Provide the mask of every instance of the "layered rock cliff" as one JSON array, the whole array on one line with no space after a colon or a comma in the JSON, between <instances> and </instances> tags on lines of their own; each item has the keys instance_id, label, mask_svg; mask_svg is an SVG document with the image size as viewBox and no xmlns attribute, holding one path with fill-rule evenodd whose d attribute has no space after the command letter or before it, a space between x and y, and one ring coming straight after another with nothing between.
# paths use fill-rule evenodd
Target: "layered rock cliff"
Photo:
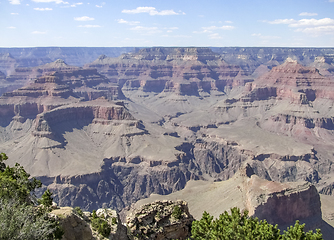
<instances>
[{"instance_id":1,"label":"layered rock cliff","mask_svg":"<svg viewBox=\"0 0 334 240\"><path fill-rule=\"evenodd\" d=\"M209 48L151 48L147 49L142 49L135 53L128 54L124 54L118 58L109 58L104 55L85 67L90 67L97 68L100 73L112 79L117 79L119 84L127 91L132 90L141 89L145 92L175 92L184 95L192 95L199 96L201 92L209 92L214 90L223 92L226 87L242 86L247 82L253 80L244 75L240 67L226 64L217 53L213 53Z\"/></svg>"},{"instance_id":2,"label":"layered rock cliff","mask_svg":"<svg viewBox=\"0 0 334 240\"><path fill-rule=\"evenodd\" d=\"M257 217L261 220L265 219L272 225L278 224L281 229L286 228L286 226L293 225L296 220L309 223L308 229L312 229L325 224L322 220L321 204L319 194L314 185L307 182L289 182L281 183L262 179L254 174L254 170L249 164L245 164L231 179L225 181L219 182L189 181L183 190L167 195L162 195L152 194L149 198L143 199L132 205L131 208L136 209L140 206L146 206L151 203L165 199L170 201L174 201L178 199L183 199L189 203L189 210L198 221L201 218L204 210L217 219L221 213L229 210L234 207L239 207L241 211L248 210L250 216ZM130 208L129 212L134 211Z\"/></svg>"},{"instance_id":3,"label":"layered rock cliff","mask_svg":"<svg viewBox=\"0 0 334 240\"><path fill-rule=\"evenodd\" d=\"M103 56L83 68L61 69L37 78L29 85L2 97L0 111L1 116L0 135L1 149L9 155L11 165L18 161L31 174L40 178L55 194L55 199L60 205L77 206L91 210L102 206L121 209L152 193L166 194L183 189L190 180L203 180L218 181L230 179L245 161L249 161L256 174L267 180L283 182L305 180L325 189L333 182L324 180L333 174L331 166L333 150L332 118L331 77L323 75L313 67L306 67L290 61L282 65L273 67L284 59L275 58L262 69L258 69L256 78L246 68L226 63L222 56L206 48L150 48L113 58ZM110 101L115 98L120 99L123 91L125 96L122 101ZM116 97L110 86L116 86L117 92ZM101 96L108 99L95 99Z\"/></svg>"}]
</instances>

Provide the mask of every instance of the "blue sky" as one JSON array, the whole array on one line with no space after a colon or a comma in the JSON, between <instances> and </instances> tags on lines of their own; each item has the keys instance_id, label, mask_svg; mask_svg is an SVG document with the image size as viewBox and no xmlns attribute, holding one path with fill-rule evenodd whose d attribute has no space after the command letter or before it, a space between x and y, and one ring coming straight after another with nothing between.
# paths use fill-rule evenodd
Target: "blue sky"
<instances>
[{"instance_id":1,"label":"blue sky","mask_svg":"<svg viewBox=\"0 0 334 240\"><path fill-rule=\"evenodd\" d=\"M95 1L49 0L0 0L0 47L71 46L102 47L111 47L134 46L142 47L159 46L209 46L218 47L233 46L250 47L254 46L269 47L334 47L334 0L206 0L147 0Z\"/></svg>"}]
</instances>

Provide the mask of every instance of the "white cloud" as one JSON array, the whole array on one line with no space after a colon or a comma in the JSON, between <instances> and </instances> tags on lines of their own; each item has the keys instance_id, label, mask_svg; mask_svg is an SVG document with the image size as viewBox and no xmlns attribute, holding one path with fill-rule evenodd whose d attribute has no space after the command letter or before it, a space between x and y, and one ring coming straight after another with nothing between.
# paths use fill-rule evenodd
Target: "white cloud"
<instances>
[{"instance_id":1,"label":"white cloud","mask_svg":"<svg viewBox=\"0 0 334 240\"><path fill-rule=\"evenodd\" d=\"M162 35L162 37L177 38L192 38L192 36L188 35L171 35L165 34L167 35Z\"/></svg>"},{"instance_id":2,"label":"white cloud","mask_svg":"<svg viewBox=\"0 0 334 240\"><path fill-rule=\"evenodd\" d=\"M334 2L334 0L329 0L329 2Z\"/></svg>"},{"instance_id":3,"label":"white cloud","mask_svg":"<svg viewBox=\"0 0 334 240\"><path fill-rule=\"evenodd\" d=\"M219 26L221 27L214 26L206 27L202 27L203 30L209 32L215 30L230 30L234 29L234 26L228 25L224 25L226 26Z\"/></svg>"},{"instance_id":4,"label":"white cloud","mask_svg":"<svg viewBox=\"0 0 334 240\"><path fill-rule=\"evenodd\" d=\"M62 4L60 3L65 4L70 4L67 2L62 1L64 0L32 0L33 2L44 3L48 3L55 2L57 4Z\"/></svg>"},{"instance_id":5,"label":"white cloud","mask_svg":"<svg viewBox=\"0 0 334 240\"><path fill-rule=\"evenodd\" d=\"M320 26L316 27L300 28L299 28L295 31L300 32L301 32L309 34L316 36L318 36L324 34L333 34L334 36L334 26Z\"/></svg>"},{"instance_id":6,"label":"white cloud","mask_svg":"<svg viewBox=\"0 0 334 240\"><path fill-rule=\"evenodd\" d=\"M77 27L88 28L99 28L102 26L98 25L80 25Z\"/></svg>"},{"instance_id":7,"label":"white cloud","mask_svg":"<svg viewBox=\"0 0 334 240\"><path fill-rule=\"evenodd\" d=\"M319 14L315 13L303 12L298 15L300 16L316 16Z\"/></svg>"},{"instance_id":8,"label":"white cloud","mask_svg":"<svg viewBox=\"0 0 334 240\"><path fill-rule=\"evenodd\" d=\"M86 16L82 16L84 17L74 17L74 20L77 21L90 21L94 20L94 18Z\"/></svg>"},{"instance_id":9,"label":"white cloud","mask_svg":"<svg viewBox=\"0 0 334 240\"><path fill-rule=\"evenodd\" d=\"M270 24L289 24L294 23L297 21L293 19L277 19L273 21L264 21L267 22Z\"/></svg>"},{"instance_id":10,"label":"white cloud","mask_svg":"<svg viewBox=\"0 0 334 240\"><path fill-rule=\"evenodd\" d=\"M11 15L19 15L19 13L11 13Z\"/></svg>"},{"instance_id":11,"label":"white cloud","mask_svg":"<svg viewBox=\"0 0 334 240\"><path fill-rule=\"evenodd\" d=\"M46 32L37 31L33 31L32 34L46 34Z\"/></svg>"},{"instance_id":12,"label":"white cloud","mask_svg":"<svg viewBox=\"0 0 334 240\"><path fill-rule=\"evenodd\" d=\"M167 33L172 33L174 29L175 30L178 30L180 28L176 27L172 27L168 28L163 28L167 30Z\"/></svg>"},{"instance_id":13,"label":"white cloud","mask_svg":"<svg viewBox=\"0 0 334 240\"><path fill-rule=\"evenodd\" d=\"M225 23L232 24L234 22L230 21L225 21Z\"/></svg>"},{"instance_id":14,"label":"white cloud","mask_svg":"<svg viewBox=\"0 0 334 240\"><path fill-rule=\"evenodd\" d=\"M83 4L82 2L78 2L78 3L71 4L70 7L76 7Z\"/></svg>"},{"instance_id":15,"label":"white cloud","mask_svg":"<svg viewBox=\"0 0 334 240\"><path fill-rule=\"evenodd\" d=\"M34 10L41 11L50 11L53 9L51 8L34 8Z\"/></svg>"},{"instance_id":16,"label":"white cloud","mask_svg":"<svg viewBox=\"0 0 334 240\"><path fill-rule=\"evenodd\" d=\"M6 28L10 29L16 29L16 27L12 26L10 26Z\"/></svg>"},{"instance_id":17,"label":"white cloud","mask_svg":"<svg viewBox=\"0 0 334 240\"><path fill-rule=\"evenodd\" d=\"M222 37L217 33L212 33L214 34L210 34L209 37L211 39L222 39Z\"/></svg>"},{"instance_id":18,"label":"white cloud","mask_svg":"<svg viewBox=\"0 0 334 240\"><path fill-rule=\"evenodd\" d=\"M313 19L303 19L299 20L289 19L279 19L272 21L268 21L268 23L273 24L287 24L289 28L290 27L293 28L297 28L296 32L301 32L305 33L310 34L316 37L322 34L334 34L334 19L329 18L317 19L311 18Z\"/></svg>"},{"instance_id":19,"label":"white cloud","mask_svg":"<svg viewBox=\"0 0 334 240\"><path fill-rule=\"evenodd\" d=\"M135 31L136 31L142 34L144 34L148 35L163 32L157 28L159 27L147 27L141 26L137 26L129 29Z\"/></svg>"},{"instance_id":20,"label":"white cloud","mask_svg":"<svg viewBox=\"0 0 334 240\"><path fill-rule=\"evenodd\" d=\"M311 19L303 19L299 20L289 19L277 19L273 21L266 21L270 24L288 24L290 28L291 27L296 27L309 26L313 26L330 25L334 25L334 19L328 18L319 19L319 20L313 18Z\"/></svg>"},{"instance_id":21,"label":"white cloud","mask_svg":"<svg viewBox=\"0 0 334 240\"><path fill-rule=\"evenodd\" d=\"M255 33L250 36L257 37L264 40L275 39L279 39L282 37L277 36L263 35L259 33L255 34Z\"/></svg>"},{"instance_id":22,"label":"white cloud","mask_svg":"<svg viewBox=\"0 0 334 240\"><path fill-rule=\"evenodd\" d=\"M202 31L195 31L192 33L213 33L213 31L220 30L231 30L235 28L234 26L229 25L225 25L223 26L216 26L202 27Z\"/></svg>"},{"instance_id":23,"label":"white cloud","mask_svg":"<svg viewBox=\"0 0 334 240\"><path fill-rule=\"evenodd\" d=\"M324 18L322 19L318 19L320 20L314 19L302 19L296 22L289 25L289 27L294 27L311 26L319 26L334 25L334 19L328 18Z\"/></svg>"},{"instance_id":24,"label":"white cloud","mask_svg":"<svg viewBox=\"0 0 334 240\"><path fill-rule=\"evenodd\" d=\"M123 19L118 19L117 22L121 24L136 25L140 24L140 22L138 21L127 21Z\"/></svg>"},{"instance_id":25,"label":"white cloud","mask_svg":"<svg viewBox=\"0 0 334 240\"><path fill-rule=\"evenodd\" d=\"M21 4L21 0L9 0L10 4L17 5Z\"/></svg>"},{"instance_id":26,"label":"white cloud","mask_svg":"<svg viewBox=\"0 0 334 240\"><path fill-rule=\"evenodd\" d=\"M173 10L167 10L157 11L155 7L137 7L136 9L130 10L125 10L127 9L122 10L122 13L133 14L143 13L147 13L152 16L155 15L173 15L186 14L184 13L177 13Z\"/></svg>"},{"instance_id":27,"label":"white cloud","mask_svg":"<svg viewBox=\"0 0 334 240\"><path fill-rule=\"evenodd\" d=\"M107 3L103 2L102 3L101 5L94 5L98 8L101 8Z\"/></svg>"}]
</instances>

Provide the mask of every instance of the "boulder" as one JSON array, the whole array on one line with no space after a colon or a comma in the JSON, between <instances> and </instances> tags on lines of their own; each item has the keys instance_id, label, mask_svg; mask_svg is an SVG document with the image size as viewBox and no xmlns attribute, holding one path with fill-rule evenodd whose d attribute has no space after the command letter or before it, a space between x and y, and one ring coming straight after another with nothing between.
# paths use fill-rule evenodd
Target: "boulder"
<instances>
[{"instance_id":1,"label":"boulder","mask_svg":"<svg viewBox=\"0 0 334 240\"><path fill-rule=\"evenodd\" d=\"M128 215L127 220L127 225L129 229L131 236L135 239L154 239L158 240L171 239L186 239L190 237L191 229L191 224L194 219L189 212L187 204L185 201L170 201L167 200L163 201L158 201L144 205L138 209L134 209L132 213Z\"/></svg>"}]
</instances>

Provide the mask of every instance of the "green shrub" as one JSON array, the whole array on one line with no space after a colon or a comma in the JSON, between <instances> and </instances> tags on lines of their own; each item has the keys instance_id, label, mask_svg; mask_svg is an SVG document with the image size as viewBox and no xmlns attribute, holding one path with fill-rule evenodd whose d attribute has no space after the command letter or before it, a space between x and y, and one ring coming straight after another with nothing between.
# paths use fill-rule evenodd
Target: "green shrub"
<instances>
[{"instance_id":1,"label":"green shrub","mask_svg":"<svg viewBox=\"0 0 334 240\"><path fill-rule=\"evenodd\" d=\"M111 229L111 228L107 221L101 218L97 217L98 218L93 218L91 222L93 229L97 231L100 234L105 237L108 237L110 235Z\"/></svg>"},{"instance_id":2,"label":"green shrub","mask_svg":"<svg viewBox=\"0 0 334 240\"><path fill-rule=\"evenodd\" d=\"M175 219L180 219L182 214L182 212L181 208L177 205L176 205L173 210L172 215Z\"/></svg>"},{"instance_id":3,"label":"green shrub","mask_svg":"<svg viewBox=\"0 0 334 240\"><path fill-rule=\"evenodd\" d=\"M51 208L52 204L53 198L51 197L53 193L48 189L43 193L43 194L41 198L40 200L39 198L39 203L43 205L46 208Z\"/></svg>"},{"instance_id":4,"label":"green shrub","mask_svg":"<svg viewBox=\"0 0 334 240\"><path fill-rule=\"evenodd\" d=\"M76 206L78 207L76 207L72 210L81 217L83 218L84 216L83 212L80 207Z\"/></svg>"},{"instance_id":5,"label":"green shrub","mask_svg":"<svg viewBox=\"0 0 334 240\"><path fill-rule=\"evenodd\" d=\"M298 220L294 226L292 226L280 236L280 231L276 225L274 226L268 223L264 220L259 221L257 218L248 217L248 212L240 213L239 208L232 208L230 215L226 211L219 216L219 218L214 220L212 216L206 212L204 212L202 218L198 221L194 221L192 224L192 239L197 240L205 240L228 239L250 239L273 240L283 239L286 240L290 239L309 240L322 240L322 235L319 229L314 234L311 230L305 234L303 230L305 225L299 225Z\"/></svg>"},{"instance_id":6,"label":"green shrub","mask_svg":"<svg viewBox=\"0 0 334 240\"><path fill-rule=\"evenodd\" d=\"M112 220L112 224L115 225L117 224L117 220L116 217L113 217Z\"/></svg>"},{"instance_id":7,"label":"green shrub","mask_svg":"<svg viewBox=\"0 0 334 240\"><path fill-rule=\"evenodd\" d=\"M0 153L0 239L23 240L28 240L32 239L36 240L53 239L61 239L63 234L64 233L59 224L54 218L50 217L44 209L38 208L32 205L31 198L31 194L37 187L41 187L41 182L33 178L29 179L30 175L25 171L23 167L18 164L11 168L5 165L4 162L8 157L4 153ZM52 192L48 192L49 196L51 196Z\"/></svg>"},{"instance_id":8,"label":"green shrub","mask_svg":"<svg viewBox=\"0 0 334 240\"><path fill-rule=\"evenodd\" d=\"M33 206L26 203L22 205L18 200L13 199L9 201L5 199L0 199L0 239L22 240L31 239L37 240L52 239L61 239L64 232L57 221L53 218L49 216L47 212L43 211L37 211L36 207Z\"/></svg>"},{"instance_id":9,"label":"green shrub","mask_svg":"<svg viewBox=\"0 0 334 240\"><path fill-rule=\"evenodd\" d=\"M97 213L96 215L96 210L93 210L92 213L92 219L94 219L98 218Z\"/></svg>"}]
</instances>

